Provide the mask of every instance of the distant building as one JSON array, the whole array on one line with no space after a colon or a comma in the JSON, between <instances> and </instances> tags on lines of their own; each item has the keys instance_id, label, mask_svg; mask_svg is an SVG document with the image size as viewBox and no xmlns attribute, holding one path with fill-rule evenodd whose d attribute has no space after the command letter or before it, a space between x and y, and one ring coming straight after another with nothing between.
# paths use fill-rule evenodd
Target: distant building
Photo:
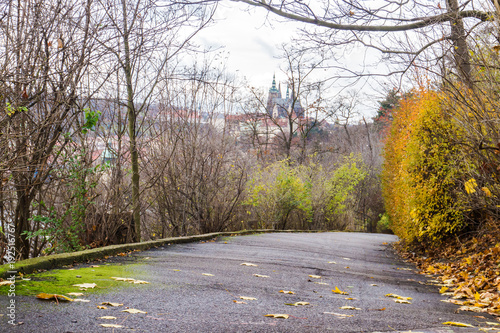
<instances>
[{"instance_id":1,"label":"distant building","mask_svg":"<svg viewBox=\"0 0 500 333\"><path fill-rule=\"evenodd\" d=\"M282 97L281 88L281 83L277 88L276 83L275 76L274 74L271 88L269 89L269 93L268 97L266 110L269 116L273 118L283 118L288 117L291 113L295 113L296 117L302 118L304 115L304 109L301 105L299 98L292 93L290 96L290 90L287 85L286 97L284 98Z\"/></svg>"}]
</instances>

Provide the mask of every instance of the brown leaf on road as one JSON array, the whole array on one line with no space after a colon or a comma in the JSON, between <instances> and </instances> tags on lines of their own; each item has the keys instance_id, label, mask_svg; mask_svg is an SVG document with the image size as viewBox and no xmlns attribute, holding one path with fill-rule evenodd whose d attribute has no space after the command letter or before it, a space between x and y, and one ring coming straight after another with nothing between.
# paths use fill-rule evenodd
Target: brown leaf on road
<instances>
[{"instance_id":1,"label":"brown leaf on road","mask_svg":"<svg viewBox=\"0 0 500 333\"><path fill-rule=\"evenodd\" d=\"M267 314L263 316L268 317L277 318L288 319L289 317L289 315L287 314Z\"/></svg>"},{"instance_id":2,"label":"brown leaf on road","mask_svg":"<svg viewBox=\"0 0 500 333\"><path fill-rule=\"evenodd\" d=\"M106 302L102 302L101 305L108 305L114 307L124 306L122 305L124 304L118 303Z\"/></svg>"},{"instance_id":3,"label":"brown leaf on road","mask_svg":"<svg viewBox=\"0 0 500 333\"><path fill-rule=\"evenodd\" d=\"M41 293L36 295L36 298L47 300L54 299L57 301L73 301L73 299L63 295L55 294Z\"/></svg>"}]
</instances>

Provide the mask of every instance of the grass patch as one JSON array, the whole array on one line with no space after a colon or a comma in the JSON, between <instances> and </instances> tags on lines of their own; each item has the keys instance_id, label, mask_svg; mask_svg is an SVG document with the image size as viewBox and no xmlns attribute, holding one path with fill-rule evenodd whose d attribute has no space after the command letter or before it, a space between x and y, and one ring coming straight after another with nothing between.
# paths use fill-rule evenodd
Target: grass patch
<instances>
[{"instance_id":1,"label":"grass patch","mask_svg":"<svg viewBox=\"0 0 500 333\"><path fill-rule=\"evenodd\" d=\"M123 288L128 287L143 288L144 285L131 284L127 282L110 279L110 277L114 277L133 278L138 280L142 280L146 279L145 272L139 269L140 264L129 264L125 265L113 264L105 264L98 267L78 267L63 269L57 269L35 274L24 275L23 278L28 280L16 279L15 294L20 295L33 296L39 293L60 294L66 294L70 292L81 292L86 294L93 293L102 293L114 288ZM73 285L84 283L95 283L97 287L83 291ZM9 285L4 286L0 286L0 295L6 295L10 289Z\"/></svg>"}]
</instances>

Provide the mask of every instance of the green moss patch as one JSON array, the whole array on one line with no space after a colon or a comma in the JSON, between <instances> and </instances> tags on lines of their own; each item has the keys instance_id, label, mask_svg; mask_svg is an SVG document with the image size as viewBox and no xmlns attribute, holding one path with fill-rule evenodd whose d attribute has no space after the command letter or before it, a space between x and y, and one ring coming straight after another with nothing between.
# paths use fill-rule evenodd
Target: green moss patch
<instances>
[{"instance_id":1,"label":"green moss patch","mask_svg":"<svg viewBox=\"0 0 500 333\"><path fill-rule=\"evenodd\" d=\"M16 295L24 295L33 296L39 293L60 294L66 294L72 292L81 292L85 294L94 293L106 292L114 288L124 288L129 287L140 288L144 288L145 285L133 284L122 281L116 281L110 277L132 278L138 280L147 280L146 273L138 268L142 265L136 264L119 265L111 264L104 264L97 267L90 267L76 266L73 268L59 269L33 274L23 276L23 279L16 279L15 290ZM82 288L73 286L74 284L94 283L98 286L92 289L81 290ZM0 295L7 295L12 286L7 285L5 286L0 286Z\"/></svg>"}]
</instances>

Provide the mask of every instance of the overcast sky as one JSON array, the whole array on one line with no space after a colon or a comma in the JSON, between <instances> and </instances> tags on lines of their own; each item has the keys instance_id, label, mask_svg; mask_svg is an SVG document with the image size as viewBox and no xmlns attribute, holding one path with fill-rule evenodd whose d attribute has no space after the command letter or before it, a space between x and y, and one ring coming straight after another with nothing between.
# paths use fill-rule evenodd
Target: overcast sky
<instances>
[{"instance_id":1,"label":"overcast sky","mask_svg":"<svg viewBox=\"0 0 500 333\"><path fill-rule=\"evenodd\" d=\"M276 73L277 79L284 81L287 77L279 70L281 61L277 58L280 53L279 45L288 42L293 34L297 26L294 22L266 23L266 10L256 8L248 10L248 6L241 3L229 1L223 1L218 8L216 14L216 22L199 33L196 41L205 47L210 47L214 49L221 48L229 55L227 65L229 70L238 74L241 78L245 77L252 86L266 88L271 85L273 73Z\"/></svg>"},{"instance_id":2,"label":"overcast sky","mask_svg":"<svg viewBox=\"0 0 500 333\"><path fill-rule=\"evenodd\" d=\"M246 78L247 82L252 86L267 90L271 85L274 72L278 82L286 82L286 75L279 70L283 60L278 59L281 52L280 45L289 42L303 24L296 22L285 21L272 14L268 18L266 10L259 8L252 8L242 3L226 0L218 6L215 18L216 22L198 34L195 41L206 48L219 49L227 53L226 67L229 71L237 74L240 79ZM362 99L359 111L368 116L373 116L377 107L377 101L382 95L380 85L376 88L368 85L358 84L355 88L349 87L344 93L350 90L355 90L363 94L370 95ZM364 48L350 54L343 55L343 61L346 66L355 66L365 63L368 57ZM325 73L318 73L318 78ZM339 82L341 87L343 82Z\"/></svg>"}]
</instances>

